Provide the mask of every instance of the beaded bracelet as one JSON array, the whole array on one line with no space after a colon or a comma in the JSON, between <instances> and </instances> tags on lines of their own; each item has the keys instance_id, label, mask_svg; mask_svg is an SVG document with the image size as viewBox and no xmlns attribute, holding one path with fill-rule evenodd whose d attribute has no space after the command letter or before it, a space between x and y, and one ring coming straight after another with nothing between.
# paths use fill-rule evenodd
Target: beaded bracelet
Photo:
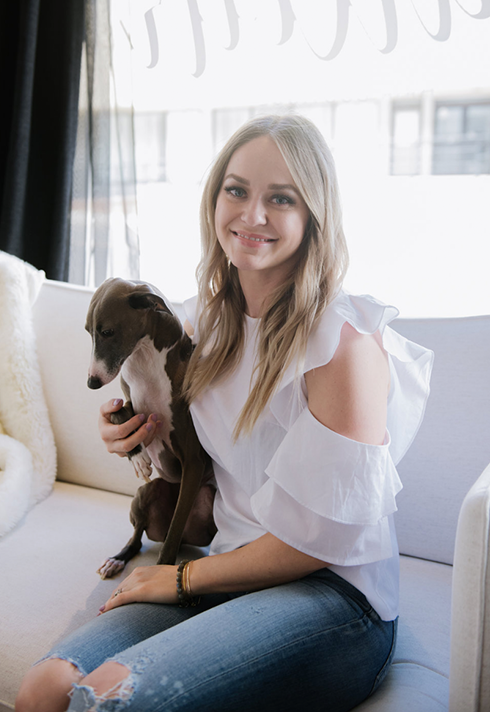
<instances>
[{"instance_id":1,"label":"beaded bracelet","mask_svg":"<svg viewBox=\"0 0 490 712\"><path fill-rule=\"evenodd\" d=\"M199 604L201 597L193 598L190 587L190 577L189 566L191 562L188 560L183 560L179 565L177 572L176 580L177 592L179 600L179 607L193 607Z\"/></svg>"}]
</instances>

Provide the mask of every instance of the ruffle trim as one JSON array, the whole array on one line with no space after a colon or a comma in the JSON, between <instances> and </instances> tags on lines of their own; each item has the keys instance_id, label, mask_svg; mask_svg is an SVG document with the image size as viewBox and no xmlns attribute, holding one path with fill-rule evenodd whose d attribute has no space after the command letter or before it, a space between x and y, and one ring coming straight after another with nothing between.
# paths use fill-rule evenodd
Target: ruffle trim
<instances>
[{"instance_id":1,"label":"ruffle trim","mask_svg":"<svg viewBox=\"0 0 490 712\"><path fill-rule=\"evenodd\" d=\"M388 518L384 518L373 526L343 524L321 516L302 506L270 478L251 499L251 503L253 514L264 529L291 546L309 555L333 565L344 566L359 566L391 558L394 553Z\"/></svg>"},{"instance_id":2,"label":"ruffle trim","mask_svg":"<svg viewBox=\"0 0 490 712\"><path fill-rule=\"evenodd\" d=\"M305 408L283 440L265 471L268 477L305 508L318 515L340 523L359 525L374 525L397 509L395 499L402 486L389 452L389 442L380 446L361 443L347 438L332 431L321 423Z\"/></svg>"}]
</instances>

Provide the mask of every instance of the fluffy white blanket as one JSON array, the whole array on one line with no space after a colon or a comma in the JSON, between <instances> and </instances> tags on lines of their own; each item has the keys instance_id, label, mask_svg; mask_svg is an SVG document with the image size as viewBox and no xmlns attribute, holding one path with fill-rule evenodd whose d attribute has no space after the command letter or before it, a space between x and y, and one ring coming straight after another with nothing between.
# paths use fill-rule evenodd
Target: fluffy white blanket
<instances>
[{"instance_id":1,"label":"fluffy white blanket","mask_svg":"<svg viewBox=\"0 0 490 712\"><path fill-rule=\"evenodd\" d=\"M19 259L0 251L0 537L12 529L33 505L46 497L51 491L56 474L56 451L43 392L36 350L35 336L32 318L32 308L45 277L44 273Z\"/></svg>"}]
</instances>

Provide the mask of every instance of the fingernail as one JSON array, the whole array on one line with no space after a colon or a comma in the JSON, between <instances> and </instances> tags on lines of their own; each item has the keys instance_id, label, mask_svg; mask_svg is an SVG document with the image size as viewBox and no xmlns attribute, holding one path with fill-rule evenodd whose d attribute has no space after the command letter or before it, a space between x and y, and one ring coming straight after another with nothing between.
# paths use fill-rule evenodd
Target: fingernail
<instances>
[{"instance_id":1,"label":"fingernail","mask_svg":"<svg viewBox=\"0 0 490 712\"><path fill-rule=\"evenodd\" d=\"M157 421L157 427L159 430L162 426L162 421L158 420L160 421Z\"/></svg>"},{"instance_id":2,"label":"fingernail","mask_svg":"<svg viewBox=\"0 0 490 712\"><path fill-rule=\"evenodd\" d=\"M158 421L157 420L157 416L156 414L152 414L150 417L150 421L151 420L154 422Z\"/></svg>"},{"instance_id":3,"label":"fingernail","mask_svg":"<svg viewBox=\"0 0 490 712\"><path fill-rule=\"evenodd\" d=\"M153 428L153 426L152 425L148 423L146 426L146 430L149 432L151 432Z\"/></svg>"},{"instance_id":4,"label":"fingernail","mask_svg":"<svg viewBox=\"0 0 490 712\"><path fill-rule=\"evenodd\" d=\"M115 407L121 404L122 403L122 399L114 399L113 402L113 406Z\"/></svg>"},{"instance_id":5,"label":"fingernail","mask_svg":"<svg viewBox=\"0 0 490 712\"><path fill-rule=\"evenodd\" d=\"M105 611L105 605L103 605L99 608L99 612L102 613Z\"/></svg>"},{"instance_id":6,"label":"fingernail","mask_svg":"<svg viewBox=\"0 0 490 712\"><path fill-rule=\"evenodd\" d=\"M144 414L140 414L138 417L141 422L145 421L146 419Z\"/></svg>"}]
</instances>

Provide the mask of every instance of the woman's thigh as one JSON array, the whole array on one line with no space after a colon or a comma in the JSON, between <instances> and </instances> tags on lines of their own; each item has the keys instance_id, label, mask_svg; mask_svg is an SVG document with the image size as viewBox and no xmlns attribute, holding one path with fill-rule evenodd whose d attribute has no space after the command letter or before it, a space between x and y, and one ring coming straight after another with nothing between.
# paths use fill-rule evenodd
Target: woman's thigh
<instances>
[{"instance_id":1,"label":"woman's thigh","mask_svg":"<svg viewBox=\"0 0 490 712\"><path fill-rule=\"evenodd\" d=\"M100 703L99 711L119 709L157 712L190 711L197 712L282 710L349 710L368 696L382 679L393 651L396 626L391 622L382 622L361 593L326 569L293 583L236 597L155 635L113 656L113 660L126 666L131 672L121 707L112 699ZM95 701L86 687L80 685L74 692L71 710L91 709Z\"/></svg>"},{"instance_id":2,"label":"woman's thigh","mask_svg":"<svg viewBox=\"0 0 490 712\"><path fill-rule=\"evenodd\" d=\"M37 664L49 659L56 658L71 661L85 677L108 659L196 615L211 607L228 600L228 596L210 596L203 600L202 605L194 608L185 608L147 603L136 603L118 607L96 617L91 621L75 631L52 648Z\"/></svg>"}]
</instances>

